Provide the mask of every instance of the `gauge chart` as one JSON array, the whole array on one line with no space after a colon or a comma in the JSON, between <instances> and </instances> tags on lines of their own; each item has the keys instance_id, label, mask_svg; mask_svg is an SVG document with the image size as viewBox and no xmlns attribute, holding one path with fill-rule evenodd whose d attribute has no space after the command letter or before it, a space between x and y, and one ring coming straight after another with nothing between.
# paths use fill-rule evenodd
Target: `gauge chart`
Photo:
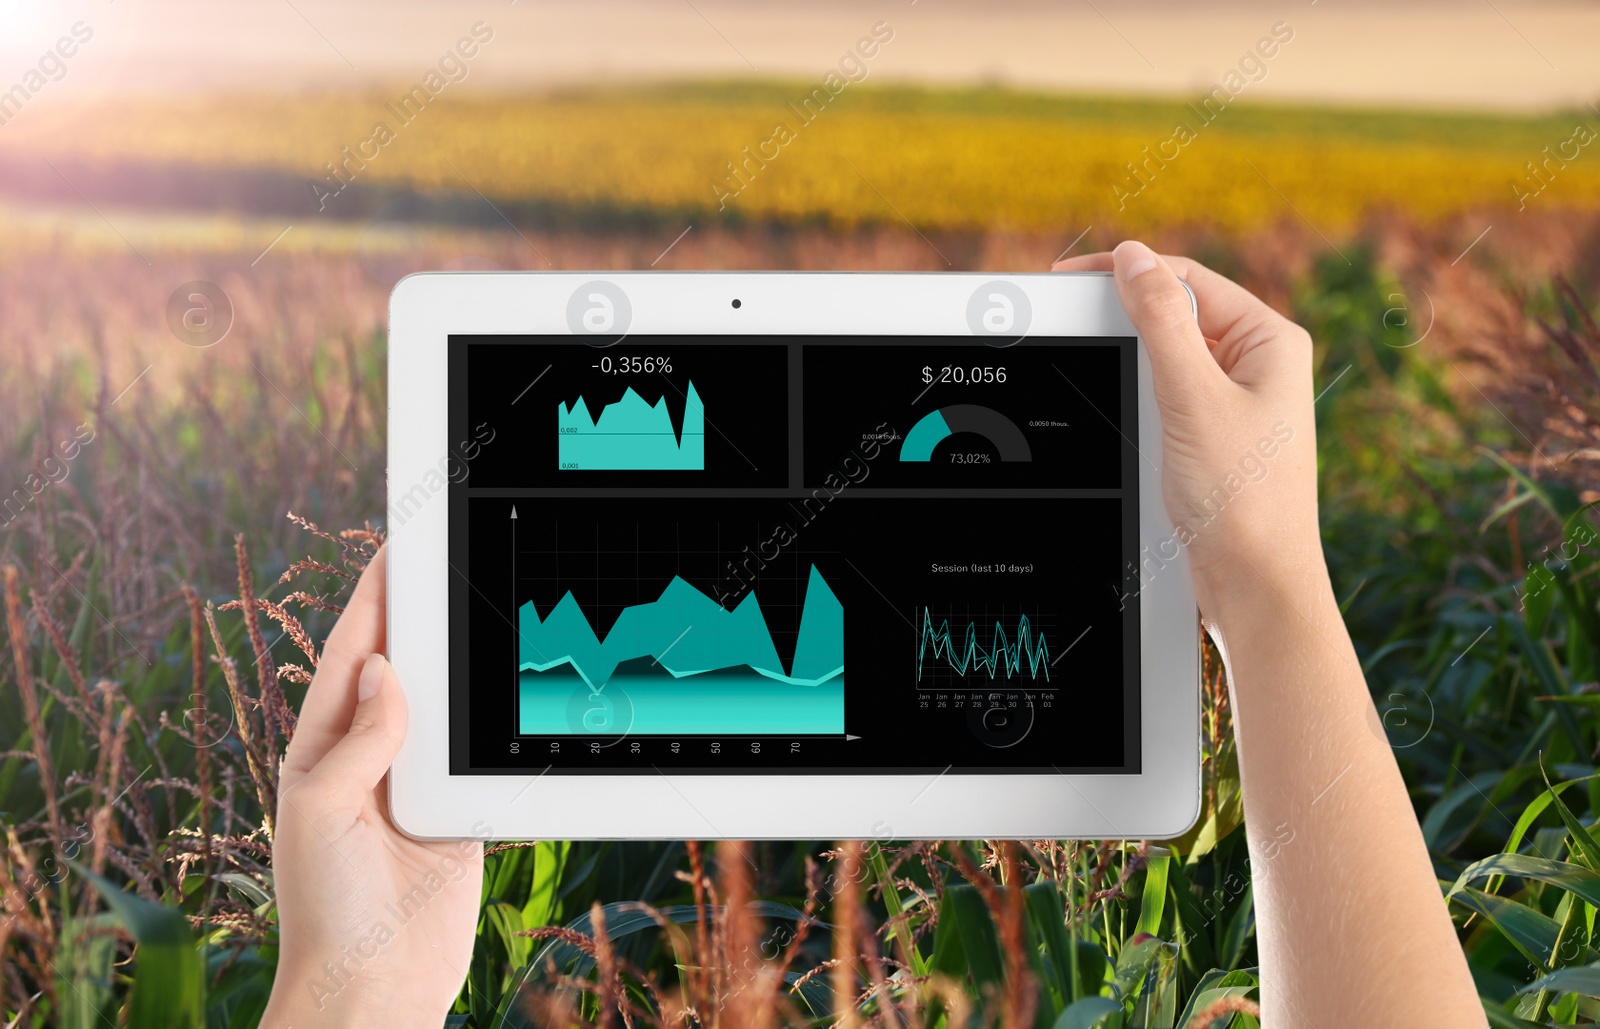
<instances>
[{"instance_id":1,"label":"gauge chart","mask_svg":"<svg viewBox=\"0 0 1600 1029\"><path fill-rule=\"evenodd\" d=\"M805 481L810 485L824 484L863 443L873 460L872 488L975 489L1120 489L1139 459L1121 423L1136 407L1128 386L1135 372L1131 354L1110 343L1082 343L1069 346L1019 345L999 349L960 341L935 348L920 342L871 349L829 344L807 347L802 368Z\"/></svg>"},{"instance_id":2,"label":"gauge chart","mask_svg":"<svg viewBox=\"0 0 1600 1029\"><path fill-rule=\"evenodd\" d=\"M995 448L1001 461L1032 462L1032 453L1026 437L1013 421L994 409L980 405L958 404L939 408L922 417L906 434L899 456L901 462L928 462L932 460L935 449L942 441L956 433L973 433L986 438Z\"/></svg>"}]
</instances>

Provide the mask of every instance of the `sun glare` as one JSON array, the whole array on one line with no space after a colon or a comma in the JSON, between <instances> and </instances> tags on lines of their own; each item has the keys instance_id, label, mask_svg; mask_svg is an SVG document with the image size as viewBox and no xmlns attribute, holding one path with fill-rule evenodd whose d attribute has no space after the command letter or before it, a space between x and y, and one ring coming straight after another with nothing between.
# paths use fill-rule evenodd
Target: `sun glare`
<instances>
[{"instance_id":1,"label":"sun glare","mask_svg":"<svg viewBox=\"0 0 1600 1029\"><path fill-rule=\"evenodd\" d=\"M24 51L49 44L51 32L65 32L71 21L62 21L62 13L43 0L0 0L0 52Z\"/></svg>"}]
</instances>

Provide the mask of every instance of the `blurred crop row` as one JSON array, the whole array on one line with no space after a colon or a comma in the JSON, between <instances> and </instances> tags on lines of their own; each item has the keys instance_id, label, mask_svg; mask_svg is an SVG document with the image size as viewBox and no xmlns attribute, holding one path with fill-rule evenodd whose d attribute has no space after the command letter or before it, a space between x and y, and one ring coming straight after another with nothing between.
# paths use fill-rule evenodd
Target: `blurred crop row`
<instances>
[{"instance_id":1,"label":"blurred crop row","mask_svg":"<svg viewBox=\"0 0 1600 1029\"><path fill-rule=\"evenodd\" d=\"M1342 231L1373 210L1394 209L1428 221L1468 208L1545 209L1600 202L1599 116L1588 110L1540 116L1360 112L1194 99L1137 100L885 87L868 81L815 100L816 84L735 83L592 89L533 96L442 95L420 105L399 87L387 93L292 97L261 95L113 100L8 125L0 150L12 195L72 197L61 174L87 195L182 208L239 206L326 220L371 216L374 196L399 195L448 215L459 210L438 196L455 193L468 208L486 197L508 211L601 224L619 217L722 219L826 224L907 223L923 228L1075 231L1110 218L1131 231L1193 223L1237 233L1291 217L1326 233Z\"/></svg>"}]
</instances>

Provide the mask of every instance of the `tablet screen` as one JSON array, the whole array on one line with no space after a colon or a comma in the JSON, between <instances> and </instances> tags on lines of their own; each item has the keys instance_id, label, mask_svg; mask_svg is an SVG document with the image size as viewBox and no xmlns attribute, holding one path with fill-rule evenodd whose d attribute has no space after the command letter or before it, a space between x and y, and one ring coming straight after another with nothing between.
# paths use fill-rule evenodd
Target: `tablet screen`
<instances>
[{"instance_id":1,"label":"tablet screen","mask_svg":"<svg viewBox=\"0 0 1600 1029\"><path fill-rule=\"evenodd\" d=\"M629 336L603 347L567 336L450 336L449 415L455 446L440 460L438 481L395 492L389 518L398 538L417 507L444 491L449 503L451 773L958 773L1139 772L1138 478L1137 430L1135 341L1131 338L1027 338L1000 348L965 337Z\"/></svg>"}]
</instances>

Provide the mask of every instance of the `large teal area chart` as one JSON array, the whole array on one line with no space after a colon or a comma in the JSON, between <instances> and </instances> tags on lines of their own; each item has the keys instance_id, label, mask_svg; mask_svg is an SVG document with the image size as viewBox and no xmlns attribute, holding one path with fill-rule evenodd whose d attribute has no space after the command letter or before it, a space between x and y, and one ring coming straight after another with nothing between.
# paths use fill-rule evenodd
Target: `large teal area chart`
<instances>
[{"instance_id":1,"label":"large teal area chart","mask_svg":"<svg viewBox=\"0 0 1600 1029\"><path fill-rule=\"evenodd\" d=\"M542 618L532 601L519 607L519 732L529 735L580 734L596 730L571 716L573 697L603 697L632 711L629 733L651 735L749 734L838 734L844 731L844 615L842 605L814 564L809 572L793 658L785 669L754 591L729 610L680 577L674 576L656 600L624 608L601 640L570 590Z\"/></svg>"},{"instance_id":2,"label":"large teal area chart","mask_svg":"<svg viewBox=\"0 0 1600 1029\"><path fill-rule=\"evenodd\" d=\"M592 416L584 398L580 396L571 406L557 402L558 466L563 471L604 470L655 470L674 471L704 469L705 415L703 403L691 380L687 387L681 438L674 430L664 395L652 406L629 386L619 400L602 408L598 417Z\"/></svg>"}]
</instances>

